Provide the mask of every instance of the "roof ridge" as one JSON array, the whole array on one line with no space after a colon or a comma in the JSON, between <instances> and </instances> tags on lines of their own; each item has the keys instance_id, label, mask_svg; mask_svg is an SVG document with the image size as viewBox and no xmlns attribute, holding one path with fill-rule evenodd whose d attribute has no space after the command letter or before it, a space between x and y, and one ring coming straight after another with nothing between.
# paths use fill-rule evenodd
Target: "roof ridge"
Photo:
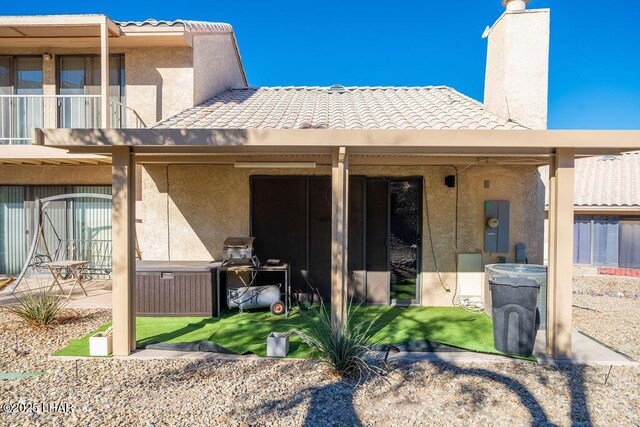
<instances>
[{"instance_id":1,"label":"roof ridge","mask_svg":"<svg viewBox=\"0 0 640 427\"><path fill-rule=\"evenodd\" d=\"M165 20L152 18L148 18L142 21L114 21L120 28L135 27L161 27L159 26L176 27L181 26L188 32L221 32L223 33L234 32L233 27L231 24L223 22L205 21L181 19L169 20Z\"/></svg>"},{"instance_id":2,"label":"roof ridge","mask_svg":"<svg viewBox=\"0 0 640 427\"><path fill-rule=\"evenodd\" d=\"M413 86L396 86L389 85L385 86L344 86L345 89L352 90L388 90L392 89L397 90L413 90L436 89L452 89L451 87L444 85ZM328 90L332 86L317 86L297 85L295 86L253 86L230 88L230 90Z\"/></svg>"}]
</instances>

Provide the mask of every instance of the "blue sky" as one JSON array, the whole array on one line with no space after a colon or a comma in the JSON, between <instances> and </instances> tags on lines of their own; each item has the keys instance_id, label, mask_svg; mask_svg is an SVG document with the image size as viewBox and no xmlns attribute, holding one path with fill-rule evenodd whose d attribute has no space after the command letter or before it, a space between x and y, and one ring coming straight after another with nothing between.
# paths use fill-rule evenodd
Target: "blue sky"
<instances>
[{"instance_id":1,"label":"blue sky","mask_svg":"<svg viewBox=\"0 0 640 427\"><path fill-rule=\"evenodd\" d=\"M250 85L329 85L335 83L347 85L449 85L478 100L483 98L486 43L481 37L484 28L493 23L503 10L500 0L465 0L451 1L433 0L359 1L331 0L317 1L289 0L249 1L237 0L181 1L117 0L101 1L57 0L33 0L20 2L2 1L0 14L105 13L115 20L172 19L178 18L229 22L235 27ZM549 126L558 129L640 129L640 6L636 0L605 1L601 0L533 0L529 7L550 7L552 11Z\"/></svg>"}]
</instances>

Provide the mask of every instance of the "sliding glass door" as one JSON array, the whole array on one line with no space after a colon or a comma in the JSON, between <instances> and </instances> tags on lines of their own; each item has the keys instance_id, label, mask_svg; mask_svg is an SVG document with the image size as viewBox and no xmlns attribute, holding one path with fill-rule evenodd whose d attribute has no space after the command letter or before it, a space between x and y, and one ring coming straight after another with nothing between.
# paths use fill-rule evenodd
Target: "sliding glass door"
<instances>
[{"instance_id":1,"label":"sliding glass door","mask_svg":"<svg viewBox=\"0 0 640 427\"><path fill-rule=\"evenodd\" d=\"M64 95L58 103L58 118L60 127L69 128L87 128L100 127L101 121L101 102L100 98L101 72L100 67L101 61L99 56L59 56L58 61L58 91L60 95ZM112 101L123 104L125 100L125 89L124 56L120 55L111 55L109 59L109 96ZM111 106L110 110L112 127L121 127L124 118L122 109Z\"/></svg>"},{"instance_id":2,"label":"sliding glass door","mask_svg":"<svg viewBox=\"0 0 640 427\"><path fill-rule=\"evenodd\" d=\"M37 226L35 222L35 200L58 195L73 193L88 193L111 194L111 186L0 186L0 274L17 275L23 266ZM72 239L77 240L78 244L95 252L85 258L91 261L89 268L95 267L95 264L110 265L111 217L111 199L78 198L52 201L47 206L44 232L51 251L56 251L59 242ZM107 248L109 251L96 252Z\"/></svg>"},{"instance_id":3,"label":"sliding glass door","mask_svg":"<svg viewBox=\"0 0 640 427\"><path fill-rule=\"evenodd\" d=\"M42 127L43 121L43 105L42 98L37 96L43 94L43 82L42 57L0 57L0 96L0 135L0 143L27 144L30 140L33 127Z\"/></svg>"},{"instance_id":4,"label":"sliding glass door","mask_svg":"<svg viewBox=\"0 0 640 427\"><path fill-rule=\"evenodd\" d=\"M403 305L418 303L418 290L419 278L418 271L421 228L422 188L421 181L413 180L391 180L390 185L390 222L389 226L390 258L390 290L392 303Z\"/></svg>"},{"instance_id":5,"label":"sliding glass door","mask_svg":"<svg viewBox=\"0 0 640 427\"><path fill-rule=\"evenodd\" d=\"M367 180L367 209L366 213L367 257L367 301L374 304L383 304L410 305L419 303L419 268L421 237L422 193L422 178L400 179L374 178Z\"/></svg>"},{"instance_id":6,"label":"sliding glass door","mask_svg":"<svg viewBox=\"0 0 640 427\"><path fill-rule=\"evenodd\" d=\"M422 200L422 178L392 179L351 176L349 184L349 229L348 244L349 296L352 301L386 305L391 304L406 305L419 303L419 270ZM254 176L251 180L251 234L256 237L255 248L260 259L277 258L291 264L293 290L303 293L317 293L328 304L331 296L331 181L329 177L317 176Z\"/></svg>"},{"instance_id":7,"label":"sliding glass door","mask_svg":"<svg viewBox=\"0 0 640 427\"><path fill-rule=\"evenodd\" d=\"M292 288L296 293L319 296L328 305L331 295L331 178L322 176L253 176L251 180L251 234L256 237L255 246L256 252L262 261L268 258L276 258L290 264ZM364 193L364 178L351 176L349 196L349 252L348 259L350 280L349 287L349 294L356 303L365 299L364 278Z\"/></svg>"}]
</instances>

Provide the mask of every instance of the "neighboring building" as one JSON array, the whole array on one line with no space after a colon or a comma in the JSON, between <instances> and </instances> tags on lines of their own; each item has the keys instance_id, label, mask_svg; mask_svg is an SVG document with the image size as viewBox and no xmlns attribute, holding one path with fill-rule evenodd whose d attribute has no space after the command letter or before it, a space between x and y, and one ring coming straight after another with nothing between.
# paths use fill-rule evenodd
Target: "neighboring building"
<instances>
[{"instance_id":1,"label":"neighboring building","mask_svg":"<svg viewBox=\"0 0 640 427\"><path fill-rule=\"evenodd\" d=\"M247 84L233 29L229 24L180 20L171 21L115 22L102 15L59 15L55 16L0 16L0 145L31 145L33 128L103 128L101 85L102 70L107 66L109 76L108 97L108 128L143 128L198 104L231 87L243 87ZM23 266L33 231L29 219L35 198L77 192L111 192L111 173L108 159L94 156L73 156L57 151L42 151L44 147L29 146L33 155L41 160L26 162L0 158L0 270L0 274L17 274ZM86 235L88 229L103 230L111 226L110 201L93 202L89 216L83 204L60 206L56 221L68 237ZM108 64L101 61L101 28L107 31ZM83 218L67 224L66 217Z\"/></svg>"},{"instance_id":2,"label":"neighboring building","mask_svg":"<svg viewBox=\"0 0 640 427\"><path fill-rule=\"evenodd\" d=\"M574 264L608 267L640 268L640 152L630 152L617 156L599 156L576 160L576 168L574 218ZM542 180L546 183L548 178L548 167L541 167Z\"/></svg>"},{"instance_id":3,"label":"neighboring building","mask_svg":"<svg viewBox=\"0 0 640 427\"><path fill-rule=\"evenodd\" d=\"M348 295L373 304L408 304L445 306L461 303L463 297L489 305L482 266L500 261L543 263L544 187L537 167L551 162L553 192L559 195L550 205L552 251L549 282L548 349L555 357L567 357L571 350L571 242L573 167L574 157L640 149L640 140L631 135L608 135L617 145L602 147L601 139L589 132L546 132L550 10L526 10L524 0L505 0L506 11L489 31L484 105L446 87L308 87L248 88L229 25L179 22L118 25L104 17L8 17L0 19L0 29L10 35L0 39L0 48L12 54L46 54L62 35L69 45L91 44L94 55L102 44L102 69L124 67L124 77L100 85L102 111L124 80L126 101L151 128L147 129L115 129L121 117L100 116L100 127L63 129L43 123L30 146L0 146L0 183L7 185L113 185L113 285L114 355L128 355L135 347L135 243L137 235L143 259L172 260L220 260L225 237L255 235L258 256L291 262L293 290L305 293L304 269L332 307L332 315L341 317ZM69 86L75 88L94 65L86 59L72 71ZM106 62L107 52L125 56ZM46 31L33 31L34 25L47 25ZM525 253L515 253L517 244L525 245ZM92 37L92 31L99 26L101 37ZM140 67L132 79L132 62Z\"/></svg>"}]
</instances>

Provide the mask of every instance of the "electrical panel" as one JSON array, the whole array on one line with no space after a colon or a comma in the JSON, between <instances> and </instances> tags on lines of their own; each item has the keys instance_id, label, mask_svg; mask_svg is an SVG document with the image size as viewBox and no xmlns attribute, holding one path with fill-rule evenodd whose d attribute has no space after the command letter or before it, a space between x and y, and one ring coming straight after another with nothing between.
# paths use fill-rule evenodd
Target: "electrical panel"
<instances>
[{"instance_id":1,"label":"electrical panel","mask_svg":"<svg viewBox=\"0 0 640 427\"><path fill-rule=\"evenodd\" d=\"M485 225L484 252L489 253L507 253L510 251L509 238L510 209L510 201L485 201Z\"/></svg>"}]
</instances>

